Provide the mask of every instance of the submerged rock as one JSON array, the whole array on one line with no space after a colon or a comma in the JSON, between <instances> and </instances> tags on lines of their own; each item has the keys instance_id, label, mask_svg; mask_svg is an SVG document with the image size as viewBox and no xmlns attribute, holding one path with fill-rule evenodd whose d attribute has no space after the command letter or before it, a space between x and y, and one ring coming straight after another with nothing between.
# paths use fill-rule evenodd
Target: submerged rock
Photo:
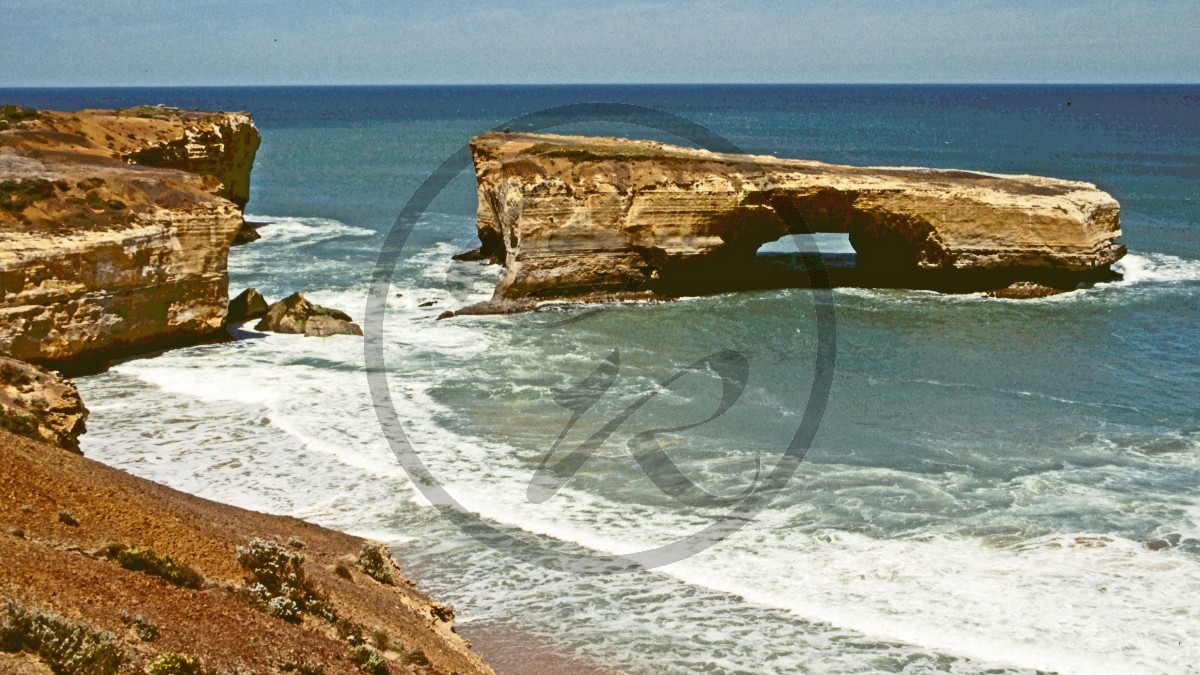
<instances>
[{"instance_id":1,"label":"submerged rock","mask_svg":"<svg viewBox=\"0 0 1200 675\"><path fill-rule=\"evenodd\" d=\"M303 334L307 336L322 337L341 334L348 335L363 335L361 329L348 314L339 310L323 307L310 302L299 291L269 306L265 316L255 325L255 329L280 333Z\"/></svg>"},{"instance_id":2,"label":"submerged rock","mask_svg":"<svg viewBox=\"0 0 1200 675\"><path fill-rule=\"evenodd\" d=\"M0 426L16 434L46 441L76 453L80 453L78 438L84 432L88 413L74 384L57 373L47 371L22 361L0 356Z\"/></svg>"},{"instance_id":3,"label":"submerged rock","mask_svg":"<svg viewBox=\"0 0 1200 675\"><path fill-rule=\"evenodd\" d=\"M912 168L854 167L761 156L729 155L647 141L538 134L488 132L471 142L477 180L479 250L460 258L501 260L507 270L487 308L503 311L543 300L669 297L734 290L819 284L810 278L811 265L787 267L763 263L755 254L761 245L795 233L846 233L857 254L852 267L828 270L834 284L932 289L951 292L988 291L1027 281L1055 292L1117 277L1109 266L1123 256L1117 201L1091 184L1033 176Z\"/></svg>"},{"instance_id":4,"label":"submerged rock","mask_svg":"<svg viewBox=\"0 0 1200 675\"><path fill-rule=\"evenodd\" d=\"M1031 282L1016 282L1004 288L988 291L987 295L991 297L1014 299L1030 299L1047 297L1067 292L1072 289L1063 289Z\"/></svg>"},{"instance_id":5,"label":"submerged rock","mask_svg":"<svg viewBox=\"0 0 1200 675\"><path fill-rule=\"evenodd\" d=\"M253 288L248 288L229 302L226 324L234 324L265 316L269 306L265 298Z\"/></svg>"}]
</instances>

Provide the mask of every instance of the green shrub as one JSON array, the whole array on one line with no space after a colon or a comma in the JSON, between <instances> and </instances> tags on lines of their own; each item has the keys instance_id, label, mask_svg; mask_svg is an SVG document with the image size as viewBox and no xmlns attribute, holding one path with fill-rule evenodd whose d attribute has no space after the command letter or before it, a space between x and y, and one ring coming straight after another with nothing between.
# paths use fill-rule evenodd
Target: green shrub
<instances>
[{"instance_id":1,"label":"green shrub","mask_svg":"<svg viewBox=\"0 0 1200 675\"><path fill-rule=\"evenodd\" d=\"M0 407L0 427L9 431L17 435L36 439L40 438L38 431L39 428L37 420L32 415L22 414L18 411L10 411Z\"/></svg>"},{"instance_id":2,"label":"green shrub","mask_svg":"<svg viewBox=\"0 0 1200 675\"><path fill-rule=\"evenodd\" d=\"M365 644L364 627L359 623L350 619L342 618L335 623L335 628L340 639L344 641L351 646Z\"/></svg>"},{"instance_id":3,"label":"green shrub","mask_svg":"<svg viewBox=\"0 0 1200 675\"><path fill-rule=\"evenodd\" d=\"M15 105L7 104L5 105L0 105L0 119L12 123L28 120L37 119L40 115L38 110L31 108L27 108Z\"/></svg>"},{"instance_id":4,"label":"green shrub","mask_svg":"<svg viewBox=\"0 0 1200 675\"><path fill-rule=\"evenodd\" d=\"M389 675L390 671L386 661L378 651L365 644L350 646L347 651L347 657L364 673L368 675Z\"/></svg>"},{"instance_id":5,"label":"green shrub","mask_svg":"<svg viewBox=\"0 0 1200 675\"><path fill-rule=\"evenodd\" d=\"M74 622L56 614L26 607L11 601L7 603L4 619L0 626L0 649L10 652L28 651L36 654L57 673L63 675L116 675L129 657L112 634L95 628L85 622Z\"/></svg>"},{"instance_id":6,"label":"green shrub","mask_svg":"<svg viewBox=\"0 0 1200 675\"><path fill-rule=\"evenodd\" d=\"M200 589L203 584L203 577L198 571L175 560L169 555L161 556L149 549L127 548L116 552L116 560L121 567L132 571L136 571L159 577L177 586L194 589Z\"/></svg>"},{"instance_id":7,"label":"green shrub","mask_svg":"<svg viewBox=\"0 0 1200 675\"><path fill-rule=\"evenodd\" d=\"M36 201L52 197L55 193L55 187L53 182L43 179L30 179L26 180L8 180L0 181L0 209L15 213L19 213Z\"/></svg>"},{"instance_id":8,"label":"green shrub","mask_svg":"<svg viewBox=\"0 0 1200 675\"><path fill-rule=\"evenodd\" d=\"M171 652L162 654L149 668L149 675L206 675L202 661L199 657Z\"/></svg>"},{"instance_id":9,"label":"green shrub","mask_svg":"<svg viewBox=\"0 0 1200 675\"><path fill-rule=\"evenodd\" d=\"M337 621L337 615L306 576L303 564L304 560L302 555L288 551L275 542L255 538L247 547L237 547L238 563L250 573L247 590L253 601L273 616L295 624L302 620L302 613L306 611L332 622Z\"/></svg>"},{"instance_id":10,"label":"green shrub","mask_svg":"<svg viewBox=\"0 0 1200 675\"><path fill-rule=\"evenodd\" d=\"M380 543L367 541L362 545L357 562L358 567L365 573L383 584L391 585L395 583L392 569L390 552Z\"/></svg>"},{"instance_id":11,"label":"green shrub","mask_svg":"<svg viewBox=\"0 0 1200 675\"><path fill-rule=\"evenodd\" d=\"M298 675L324 675L324 668L320 663L309 660L293 652L293 654L286 658L279 661L276 668L281 672L288 673L295 673Z\"/></svg>"},{"instance_id":12,"label":"green shrub","mask_svg":"<svg viewBox=\"0 0 1200 675\"><path fill-rule=\"evenodd\" d=\"M135 615L133 618L134 629L140 640L147 642L155 641L159 636L157 624L153 621L140 615Z\"/></svg>"}]
</instances>

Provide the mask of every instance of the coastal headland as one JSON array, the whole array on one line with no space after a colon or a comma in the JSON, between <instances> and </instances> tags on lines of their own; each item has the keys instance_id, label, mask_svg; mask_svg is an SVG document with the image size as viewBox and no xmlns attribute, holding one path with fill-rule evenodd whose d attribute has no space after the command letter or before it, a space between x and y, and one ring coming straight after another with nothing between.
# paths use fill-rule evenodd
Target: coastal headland
<instances>
[{"instance_id":1,"label":"coastal headland","mask_svg":"<svg viewBox=\"0 0 1200 675\"><path fill-rule=\"evenodd\" d=\"M224 337L229 307L227 253L244 226L242 214L259 135L249 115L146 107L61 113L2 106L0 121L0 457L0 598L0 671L22 673L375 673L492 673L455 631L453 610L427 597L405 578L385 546L292 518L251 512L182 493L79 456L79 441L89 413L71 381L46 368L79 372L103 368L111 359ZM354 333L348 315L308 304L313 334Z\"/></svg>"},{"instance_id":2,"label":"coastal headland","mask_svg":"<svg viewBox=\"0 0 1200 675\"><path fill-rule=\"evenodd\" d=\"M97 369L106 358L196 342L222 333L228 302L227 252L243 225L242 209L247 201L252 163L260 141L257 129L246 113L216 113L147 106L123 110L86 110L68 113L9 108L0 137L0 354L68 370Z\"/></svg>"}]
</instances>

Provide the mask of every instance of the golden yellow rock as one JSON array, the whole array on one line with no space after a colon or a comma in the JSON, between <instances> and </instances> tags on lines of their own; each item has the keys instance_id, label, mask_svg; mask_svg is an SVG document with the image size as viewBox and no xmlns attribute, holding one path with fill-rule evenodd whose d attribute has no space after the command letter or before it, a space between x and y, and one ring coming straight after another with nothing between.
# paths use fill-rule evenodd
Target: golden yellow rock
<instances>
[{"instance_id":1,"label":"golden yellow rock","mask_svg":"<svg viewBox=\"0 0 1200 675\"><path fill-rule=\"evenodd\" d=\"M508 268L485 311L521 310L532 301L559 298L595 299L677 295L805 283L796 276L763 268L754 255L761 245L792 233L846 232L858 256L853 272L835 274L834 283L966 291L1000 289L1024 281L1062 290L1115 277L1109 266L1121 257L1118 202L1092 184L1050 178L922 168L854 167L762 156L726 155L643 140L489 132L471 141L479 195L477 225L482 246L473 256L491 258Z\"/></svg>"},{"instance_id":2,"label":"golden yellow rock","mask_svg":"<svg viewBox=\"0 0 1200 675\"><path fill-rule=\"evenodd\" d=\"M248 115L181 111L167 108L145 107L119 111L37 112L0 130L0 351L30 362L49 363L86 359L198 338L222 330L227 304L227 257L229 246L242 224L241 206L248 195L250 168L260 139Z\"/></svg>"}]
</instances>

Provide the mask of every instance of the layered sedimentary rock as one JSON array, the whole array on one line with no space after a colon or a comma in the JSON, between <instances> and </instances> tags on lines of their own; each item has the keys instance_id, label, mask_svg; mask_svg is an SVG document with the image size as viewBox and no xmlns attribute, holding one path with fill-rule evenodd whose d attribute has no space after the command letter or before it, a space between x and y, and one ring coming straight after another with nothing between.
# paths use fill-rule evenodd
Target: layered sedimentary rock
<instances>
[{"instance_id":1,"label":"layered sedimentary rock","mask_svg":"<svg viewBox=\"0 0 1200 675\"><path fill-rule=\"evenodd\" d=\"M834 232L847 233L857 255L852 270L830 270L833 283L965 291L999 289L1024 282L1059 291L1114 277L1109 266L1121 257L1118 202L1092 184L1034 176L913 168L855 167L762 156L727 155L651 142L620 139L489 132L472 141L479 200L477 224L481 247L466 258L489 258L506 266L506 273L483 311L509 311L543 299L679 295L820 281L764 263L755 253L761 245L791 234Z\"/></svg>"},{"instance_id":2,"label":"layered sedimentary rock","mask_svg":"<svg viewBox=\"0 0 1200 675\"><path fill-rule=\"evenodd\" d=\"M74 384L56 373L50 372L24 362L0 356L0 427L20 435L48 442L76 453L80 453L78 438L84 431L88 413Z\"/></svg>"},{"instance_id":3,"label":"layered sedimentary rock","mask_svg":"<svg viewBox=\"0 0 1200 675\"><path fill-rule=\"evenodd\" d=\"M227 253L242 223L241 207L247 199L251 163L259 141L257 130L246 114L205 113L146 107L120 111L40 112L11 115L0 132L0 352L36 363L62 363L197 339L222 329L227 306Z\"/></svg>"}]
</instances>

